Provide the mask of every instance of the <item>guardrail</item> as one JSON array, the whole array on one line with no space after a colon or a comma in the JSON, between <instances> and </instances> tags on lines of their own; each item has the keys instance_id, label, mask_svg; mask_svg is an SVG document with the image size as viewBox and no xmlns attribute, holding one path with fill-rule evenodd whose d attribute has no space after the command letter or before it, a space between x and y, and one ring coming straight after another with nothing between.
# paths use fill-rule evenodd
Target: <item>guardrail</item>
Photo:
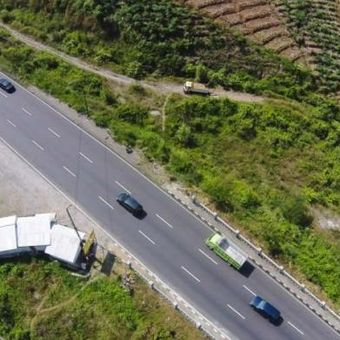
<instances>
[{"instance_id":1,"label":"guardrail","mask_svg":"<svg viewBox=\"0 0 340 340\"><path fill-rule=\"evenodd\" d=\"M127 266L132 269L154 290L169 302L174 308L182 313L186 319L187 319L196 326L196 328L206 333L211 339L231 340L235 338L232 334L227 334L227 331L219 328L210 321L184 299L180 296L170 287L155 274L151 271L132 255L123 247L118 242L114 242L115 246L119 247L127 256L129 260L124 261Z\"/></svg>"},{"instance_id":2,"label":"guardrail","mask_svg":"<svg viewBox=\"0 0 340 340\"><path fill-rule=\"evenodd\" d=\"M219 217L218 213L213 211L208 207L202 203L193 195L190 197L190 201L195 206L202 209L210 215L211 215L214 220L228 229L235 237L243 242L257 254L262 259L273 267L279 273L275 273L254 257L250 257L251 260L279 283L288 291L292 294L308 308L318 316L336 331L340 334L340 316L326 304L326 302L320 299L307 288L284 269L284 267L276 262L266 254L264 253L262 249L258 247L241 234L240 230L236 229L223 219ZM218 232L220 231L218 228L203 217L191 206L172 192L168 190L168 193L192 212L204 222L208 224L212 229ZM298 291L294 290L290 285L287 285L281 277L287 278L298 290ZM317 304L317 307L299 294L300 292L309 298ZM326 317L324 312L328 312L337 322L331 321Z\"/></svg>"}]
</instances>

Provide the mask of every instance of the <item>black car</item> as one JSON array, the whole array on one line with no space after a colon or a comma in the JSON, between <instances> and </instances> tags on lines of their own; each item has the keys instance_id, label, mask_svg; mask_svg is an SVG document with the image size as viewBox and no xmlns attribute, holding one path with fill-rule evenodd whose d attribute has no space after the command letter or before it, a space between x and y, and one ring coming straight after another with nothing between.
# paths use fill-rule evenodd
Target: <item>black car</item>
<instances>
[{"instance_id":1,"label":"black car","mask_svg":"<svg viewBox=\"0 0 340 340\"><path fill-rule=\"evenodd\" d=\"M250 301L250 306L262 315L267 318L272 322L275 323L280 322L281 318L282 319L280 311L277 309L272 305L261 297L260 296L256 296Z\"/></svg>"},{"instance_id":2,"label":"black car","mask_svg":"<svg viewBox=\"0 0 340 340\"><path fill-rule=\"evenodd\" d=\"M144 215L144 210L142 205L134 198L129 194L127 193L120 193L117 198L117 202L120 204L134 215L139 217Z\"/></svg>"},{"instance_id":3,"label":"black car","mask_svg":"<svg viewBox=\"0 0 340 340\"><path fill-rule=\"evenodd\" d=\"M13 93L15 90L15 88L13 84L9 81L5 79L0 79L0 88L4 90L9 93Z\"/></svg>"}]
</instances>

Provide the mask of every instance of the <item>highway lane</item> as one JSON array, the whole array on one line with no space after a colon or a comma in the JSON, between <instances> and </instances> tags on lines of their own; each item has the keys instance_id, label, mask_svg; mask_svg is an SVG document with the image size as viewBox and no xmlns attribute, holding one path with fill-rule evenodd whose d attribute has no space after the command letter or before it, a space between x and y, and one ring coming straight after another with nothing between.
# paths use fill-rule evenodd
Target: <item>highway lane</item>
<instances>
[{"instance_id":1,"label":"highway lane","mask_svg":"<svg viewBox=\"0 0 340 340\"><path fill-rule=\"evenodd\" d=\"M19 88L15 94L0 98L0 136L4 139L64 191L88 211L93 217L134 254L210 319L214 320L219 327L228 329L240 339L319 339L323 337L330 339L337 338L336 334L326 325L257 268L248 279L230 268L204 246L204 240L210 233L209 229L198 220L116 156L68 121L30 94ZM285 322L279 327L273 326L249 308L248 303L252 295L251 291L258 293L281 308ZM115 196L122 191L122 186L132 192L143 204L148 214L144 220L136 219L115 203Z\"/></svg>"}]
</instances>

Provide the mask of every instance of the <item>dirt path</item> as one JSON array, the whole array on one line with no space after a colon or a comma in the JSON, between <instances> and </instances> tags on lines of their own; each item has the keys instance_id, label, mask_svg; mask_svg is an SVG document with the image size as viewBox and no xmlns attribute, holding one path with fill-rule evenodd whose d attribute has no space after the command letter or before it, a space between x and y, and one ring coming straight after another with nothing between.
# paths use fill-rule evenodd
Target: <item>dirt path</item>
<instances>
[{"instance_id":1,"label":"dirt path","mask_svg":"<svg viewBox=\"0 0 340 340\"><path fill-rule=\"evenodd\" d=\"M46 295L41 302L37 309L37 311L33 318L31 319L30 326L31 334L34 334L34 330L35 326L38 321L39 317L43 316L44 315L55 311L61 308L65 307L74 302L77 297L82 293L84 289L97 280L103 276L98 275L91 279L87 282L85 284L77 293L70 297L66 300L56 305L47 308L43 308L44 303L45 303L49 296L50 295Z\"/></svg>"},{"instance_id":2,"label":"dirt path","mask_svg":"<svg viewBox=\"0 0 340 340\"><path fill-rule=\"evenodd\" d=\"M136 79L131 78L120 74L115 73L105 68L98 67L94 65L84 61L79 58L71 56L54 48L37 41L30 37L20 32L1 22L0 23L0 27L5 29L15 38L29 46L35 49L47 52L54 55L79 68L120 84L126 86L136 83ZM144 87L159 93L165 94L174 93L183 94L182 85L160 81L156 82L146 81L140 81L140 84ZM226 97L232 100L247 102L263 102L265 98L241 92L227 91L220 88L213 91L215 95L222 97Z\"/></svg>"}]
</instances>

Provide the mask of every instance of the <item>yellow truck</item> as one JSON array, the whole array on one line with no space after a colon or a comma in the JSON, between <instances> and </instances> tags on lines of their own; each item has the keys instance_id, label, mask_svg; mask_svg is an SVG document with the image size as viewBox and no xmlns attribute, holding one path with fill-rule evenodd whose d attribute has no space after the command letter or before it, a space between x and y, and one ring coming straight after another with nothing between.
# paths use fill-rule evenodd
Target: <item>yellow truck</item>
<instances>
[{"instance_id":1,"label":"yellow truck","mask_svg":"<svg viewBox=\"0 0 340 340\"><path fill-rule=\"evenodd\" d=\"M210 96L211 94L210 90L209 90L205 88L200 84L194 84L196 83L189 81L184 82L183 91L186 94L191 94L205 96Z\"/></svg>"}]
</instances>

